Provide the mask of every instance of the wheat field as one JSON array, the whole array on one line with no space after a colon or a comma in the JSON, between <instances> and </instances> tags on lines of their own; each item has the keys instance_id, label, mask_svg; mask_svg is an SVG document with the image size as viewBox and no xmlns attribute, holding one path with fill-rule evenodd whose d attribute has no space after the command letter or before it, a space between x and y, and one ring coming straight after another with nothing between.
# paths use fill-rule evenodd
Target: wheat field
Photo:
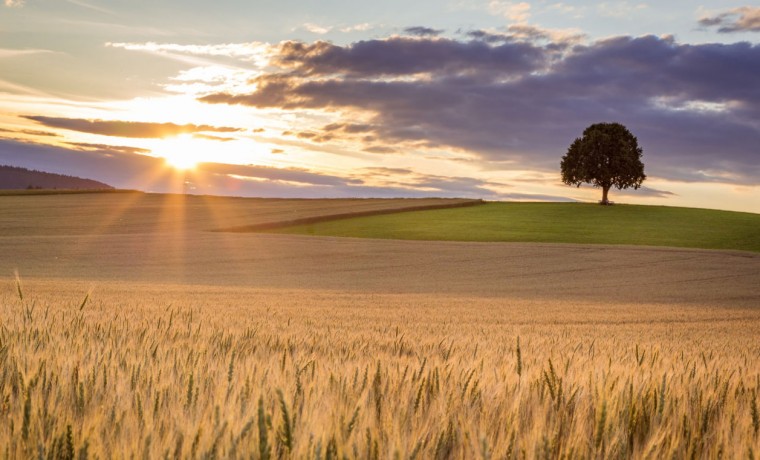
<instances>
[{"instance_id":1,"label":"wheat field","mask_svg":"<svg viewBox=\"0 0 760 460\"><path fill-rule=\"evenodd\" d=\"M83 285L46 280L19 283L8 281L2 295L0 338L1 453L8 458L684 458L748 458L760 453L760 418L757 393L760 382L760 313L755 309L660 305L607 305L408 294L362 294L331 291L238 289L196 286L112 284L88 294Z\"/></svg>"},{"instance_id":2,"label":"wheat field","mask_svg":"<svg viewBox=\"0 0 760 460\"><path fill-rule=\"evenodd\" d=\"M334 203L168 197L129 195L1 198L0 274L0 456L11 459L244 458L324 459L601 458L757 458L760 454L760 308L760 256L752 253L572 245L420 242L214 232L210 230L294 215L291 204L307 217L340 207ZM360 207L394 204L359 202Z\"/></svg>"}]
</instances>

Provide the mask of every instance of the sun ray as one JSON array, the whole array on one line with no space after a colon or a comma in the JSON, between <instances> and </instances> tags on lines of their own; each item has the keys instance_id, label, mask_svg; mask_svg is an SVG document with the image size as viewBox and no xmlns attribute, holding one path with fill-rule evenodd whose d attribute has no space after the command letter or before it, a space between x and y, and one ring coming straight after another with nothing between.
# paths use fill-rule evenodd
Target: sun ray
<instances>
[{"instance_id":1,"label":"sun ray","mask_svg":"<svg viewBox=\"0 0 760 460\"><path fill-rule=\"evenodd\" d=\"M133 193L129 193L125 199L119 201L119 205L112 208L110 212L103 216L87 235L81 239L80 245L74 246L66 253L67 257L76 258L81 254L86 252L95 241L95 239L114 232L116 227L123 217L135 209L144 205L146 195L142 192L136 191ZM162 182L168 178L171 183L174 190L180 193L184 191L184 184L186 177L186 172L182 170L173 170L162 167L158 167L146 172L145 181L147 183Z\"/></svg>"}]
</instances>

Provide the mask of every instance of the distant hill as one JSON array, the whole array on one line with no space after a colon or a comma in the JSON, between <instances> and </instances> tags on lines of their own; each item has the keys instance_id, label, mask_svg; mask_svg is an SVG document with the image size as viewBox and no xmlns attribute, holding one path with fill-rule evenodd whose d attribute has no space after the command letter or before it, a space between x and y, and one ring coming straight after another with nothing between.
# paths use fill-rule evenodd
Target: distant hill
<instances>
[{"instance_id":1,"label":"distant hill","mask_svg":"<svg viewBox=\"0 0 760 460\"><path fill-rule=\"evenodd\" d=\"M65 175L45 172L18 167L0 165L0 189L9 190L34 189L84 190L109 190L114 188L114 187L98 181Z\"/></svg>"}]
</instances>

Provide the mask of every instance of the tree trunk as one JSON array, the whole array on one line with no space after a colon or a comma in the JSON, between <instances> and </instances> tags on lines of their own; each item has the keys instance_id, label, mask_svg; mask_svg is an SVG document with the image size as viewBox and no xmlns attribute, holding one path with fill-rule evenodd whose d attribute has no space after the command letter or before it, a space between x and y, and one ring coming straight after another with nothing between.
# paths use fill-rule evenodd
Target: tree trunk
<instances>
[{"instance_id":1,"label":"tree trunk","mask_svg":"<svg viewBox=\"0 0 760 460\"><path fill-rule=\"evenodd\" d=\"M606 185L604 186L603 187L603 195L601 203L603 205L609 205L610 203L608 199L608 194L610 187L611 186Z\"/></svg>"}]
</instances>

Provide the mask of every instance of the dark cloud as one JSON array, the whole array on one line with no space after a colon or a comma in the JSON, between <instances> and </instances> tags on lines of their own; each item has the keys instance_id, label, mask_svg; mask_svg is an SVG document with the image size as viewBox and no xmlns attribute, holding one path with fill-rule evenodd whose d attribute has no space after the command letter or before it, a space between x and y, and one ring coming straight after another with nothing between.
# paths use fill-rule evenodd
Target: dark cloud
<instances>
[{"instance_id":1,"label":"dark cloud","mask_svg":"<svg viewBox=\"0 0 760 460\"><path fill-rule=\"evenodd\" d=\"M564 33L538 27L533 25L525 24L511 24L504 31L482 30L472 30L465 33L466 36L492 44L499 43L527 41L530 42L543 42L547 43L546 49L557 51L565 49L572 44L576 44L582 40L586 35L578 33Z\"/></svg>"},{"instance_id":2,"label":"dark cloud","mask_svg":"<svg viewBox=\"0 0 760 460\"><path fill-rule=\"evenodd\" d=\"M669 191L656 189L645 186L643 186L638 189L627 189L619 190L615 189L613 193L616 195L628 196L633 197L644 197L667 198L677 196L677 194Z\"/></svg>"},{"instance_id":3,"label":"dark cloud","mask_svg":"<svg viewBox=\"0 0 760 460\"><path fill-rule=\"evenodd\" d=\"M374 176L408 175L415 174L413 170L405 168L398 168L376 167L367 167L362 169L365 172Z\"/></svg>"},{"instance_id":4,"label":"dark cloud","mask_svg":"<svg viewBox=\"0 0 760 460\"><path fill-rule=\"evenodd\" d=\"M200 99L207 102L293 109L310 108L346 113L349 120L356 109L374 115L352 133L345 127L353 125L347 120L322 127L322 134L361 140L369 151L411 151L415 149L438 148L467 152L489 162L503 162L506 168L557 171L560 156L587 125L601 121L620 121L639 137L648 174L672 179L703 171L716 171L710 176L727 182L754 183L760 175L760 87L756 81L760 71L760 45L750 43L682 45L670 37L637 37L619 37L568 47L561 41L540 45L517 40L489 43L488 39L459 42L455 40L392 38L362 42L343 47L323 42L308 44L291 41L282 45L276 62L283 66L282 72L266 74L257 79L257 91L249 94L213 94ZM311 139L320 137L318 131L310 131Z\"/></svg>"},{"instance_id":5,"label":"dark cloud","mask_svg":"<svg viewBox=\"0 0 760 460\"><path fill-rule=\"evenodd\" d=\"M74 147L78 150L96 152L106 154L110 154L115 152L120 153L143 154L147 154L151 152L150 150L131 146L116 146L104 144L84 143L69 143L67 144Z\"/></svg>"},{"instance_id":6,"label":"dark cloud","mask_svg":"<svg viewBox=\"0 0 760 460\"><path fill-rule=\"evenodd\" d=\"M421 26L414 26L412 27L408 27L404 29L404 32L410 35L421 37L434 37L440 35L444 30L437 29Z\"/></svg>"},{"instance_id":7,"label":"dark cloud","mask_svg":"<svg viewBox=\"0 0 760 460\"><path fill-rule=\"evenodd\" d=\"M23 134L35 136L52 137L58 137L58 134L46 131L32 130L26 129L16 130L10 129L0 128L0 132L3 132L17 134Z\"/></svg>"},{"instance_id":8,"label":"dark cloud","mask_svg":"<svg viewBox=\"0 0 760 460\"><path fill-rule=\"evenodd\" d=\"M415 177L403 180L405 184L413 184L414 188L430 190L433 194L437 195L444 193L450 196L475 197L479 197L487 199L497 199L502 196L487 187L497 185L503 186L503 184L497 184L482 180L468 177L451 177L432 175L418 175Z\"/></svg>"},{"instance_id":9,"label":"dark cloud","mask_svg":"<svg viewBox=\"0 0 760 460\"><path fill-rule=\"evenodd\" d=\"M544 55L541 49L529 43L507 43L492 45L476 40L465 42L448 39L431 38L423 39L404 37L392 37L387 39L360 41L345 47L322 41L311 44L291 41L282 43L274 63L305 75L325 75L342 74L361 77L396 76L426 73L448 76L460 74L469 74L474 69L480 74L487 71L493 74L492 79L515 72L528 72L540 68L544 63Z\"/></svg>"},{"instance_id":10,"label":"dark cloud","mask_svg":"<svg viewBox=\"0 0 760 460\"><path fill-rule=\"evenodd\" d=\"M352 184L357 185L362 183L361 180L328 175L308 171L303 169L291 168L278 168L265 166L251 165L237 165L217 163L202 163L198 165L198 169L204 172L225 175L230 175L255 179L262 179L281 182L328 186L343 186Z\"/></svg>"},{"instance_id":11,"label":"dark cloud","mask_svg":"<svg viewBox=\"0 0 760 460\"><path fill-rule=\"evenodd\" d=\"M367 168L351 177L334 176L297 168L279 168L255 165L235 165L216 163L200 163L197 168L200 173L211 173L216 175L229 176L245 180L266 181L281 184L289 184L293 186L317 186L326 188L321 193L338 193L352 196L346 192L352 191L358 196L374 196L367 194L369 190L377 190L377 187L367 186L367 181L378 176L389 179L383 188L387 190L405 191L430 196L454 196L499 198L499 194L486 187L497 185L504 185L466 177L453 177L413 173L409 170L388 168ZM402 177L403 181L395 181L391 178L398 175Z\"/></svg>"},{"instance_id":12,"label":"dark cloud","mask_svg":"<svg viewBox=\"0 0 760 460\"><path fill-rule=\"evenodd\" d=\"M746 32L760 32L760 7L754 7L746 6L744 7L736 8L724 13L715 16L703 18L699 21L700 25L707 27L718 27L718 32L723 33Z\"/></svg>"},{"instance_id":13,"label":"dark cloud","mask_svg":"<svg viewBox=\"0 0 760 460\"><path fill-rule=\"evenodd\" d=\"M364 148L363 151L371 153L384 154L396 153L399 151L394 147L379 145L375 146L369 146Z\"/></svg>"},{"instance_id":14,"label":"dark cloud","mask_svg":"<svg viewBox=\"0 0 760 460\"><path fill-rule=\"evenodd\" d=\"M472 30L466 32L466 35L471 38L489 43L509 42L514 40L514 37L511 35L506 33L490 31L482 30Z\"/></svg>"},{"instance_id":15,"label":"dark cloud","mask_svg":"<svg viewBox=\"0 0 760 460\"><path fill-rule=\"evenodd\" d=\"M133 138L160 138L185 134L204 132L217 132L228 133L242 131L238 128L191 124L179 125L172 123L157 123L121 121L92 120L41 116L23 116L26 118L40 123L48 127L59 128L100 135Z\"/></svg>"},{"instance_id":16,"label":"dark cloud","mask_svg":"<svg viewBox=\"0 0 760 460\"><path fill-rule=\"evenodd\" d=\"M541 40L551 40L551 35L547 31L528 24L515 24L509 26L508 29L510 36L518 36L518 37L536 41Z\"/></svg>"},{"instance_id":17,"label":"dark cloud","mask_svg":"<svg viewBox=\"0 0 760 460\"><path fill-rule=\"evenodd\" d=\"M281 134L284 136L294 136L299 139L310 142L312 146L318 144L324 144L337 139L353 139L370 144L377 140L375 135L366 133L374 133L377 127L368 124L352 123L330 123L317 130L292 132L294 131L286 131ZM362 150L371 153L394 153L399 151L391 146L383 145L369 145Z\"/></svg>"},{"instance_id":18,"label":"dark cloud","mask_svg":"<svg viewBox=\"0 0 760 460\"><path fill-rule=\"evenodd\" d=\"M491 189L495 187L504 188L508 185L469 177L445 176L419 173L407 168L367 167L360 170L357 177L365 181L375 180L390 186L402 188L429 190L433 196L452 196L475 197L495 199L500 199L503 195Z\"/></svg>"},{"instance_id":19,"label":"dark cloud","mask_svg":"<svg viewBox=\"0 0 760 460\"><path fill-rule=\"evenodd\" d=\"M713 17L706 17L699 20L699 24L703 26L708 27L717 26L724 22L724 21L723 17L719 16L715 16Z\"/></svg>"},{"instance_id":20,"label":"dark cloud","mask_svg":"<svg viewBox=\"0 0 760 460\"><path fill-rule=\"evenodd\" d=\"M667 198L675 196L679 196L677 194L666 190L661 190L643 186L637 190L627 189L618 192L623 195L627 194L633 196L642 196L662 198Z\"/></svg>"},{"instance_id":21,"label":"dark cloud","mask_svg":"<svg viewBox=\"0 0 760 460\"><path fill-rule=\"evenodd\" d=\"M329 142L335 138L335 136L329 132L325 133L316 132L312 131L303 131L294 133L291 132L287 132L287 135L292 135L294 134L297 138L307 140L312 142L321 143Z\"/></svg>"},{"instance_id":22,"label":"dark cloud","mask_svg":"<svg viewBox=\"0 0 760 460\"><path fill-rule=\"evenodd\" d=\"M332 124L325 125L322 129L329 132L338 131L344 133L354 134L359 133L365 133L370 132L374 130L373 126L368 124L346 123L330 123Z\"/></svg>"}]
</instances>

